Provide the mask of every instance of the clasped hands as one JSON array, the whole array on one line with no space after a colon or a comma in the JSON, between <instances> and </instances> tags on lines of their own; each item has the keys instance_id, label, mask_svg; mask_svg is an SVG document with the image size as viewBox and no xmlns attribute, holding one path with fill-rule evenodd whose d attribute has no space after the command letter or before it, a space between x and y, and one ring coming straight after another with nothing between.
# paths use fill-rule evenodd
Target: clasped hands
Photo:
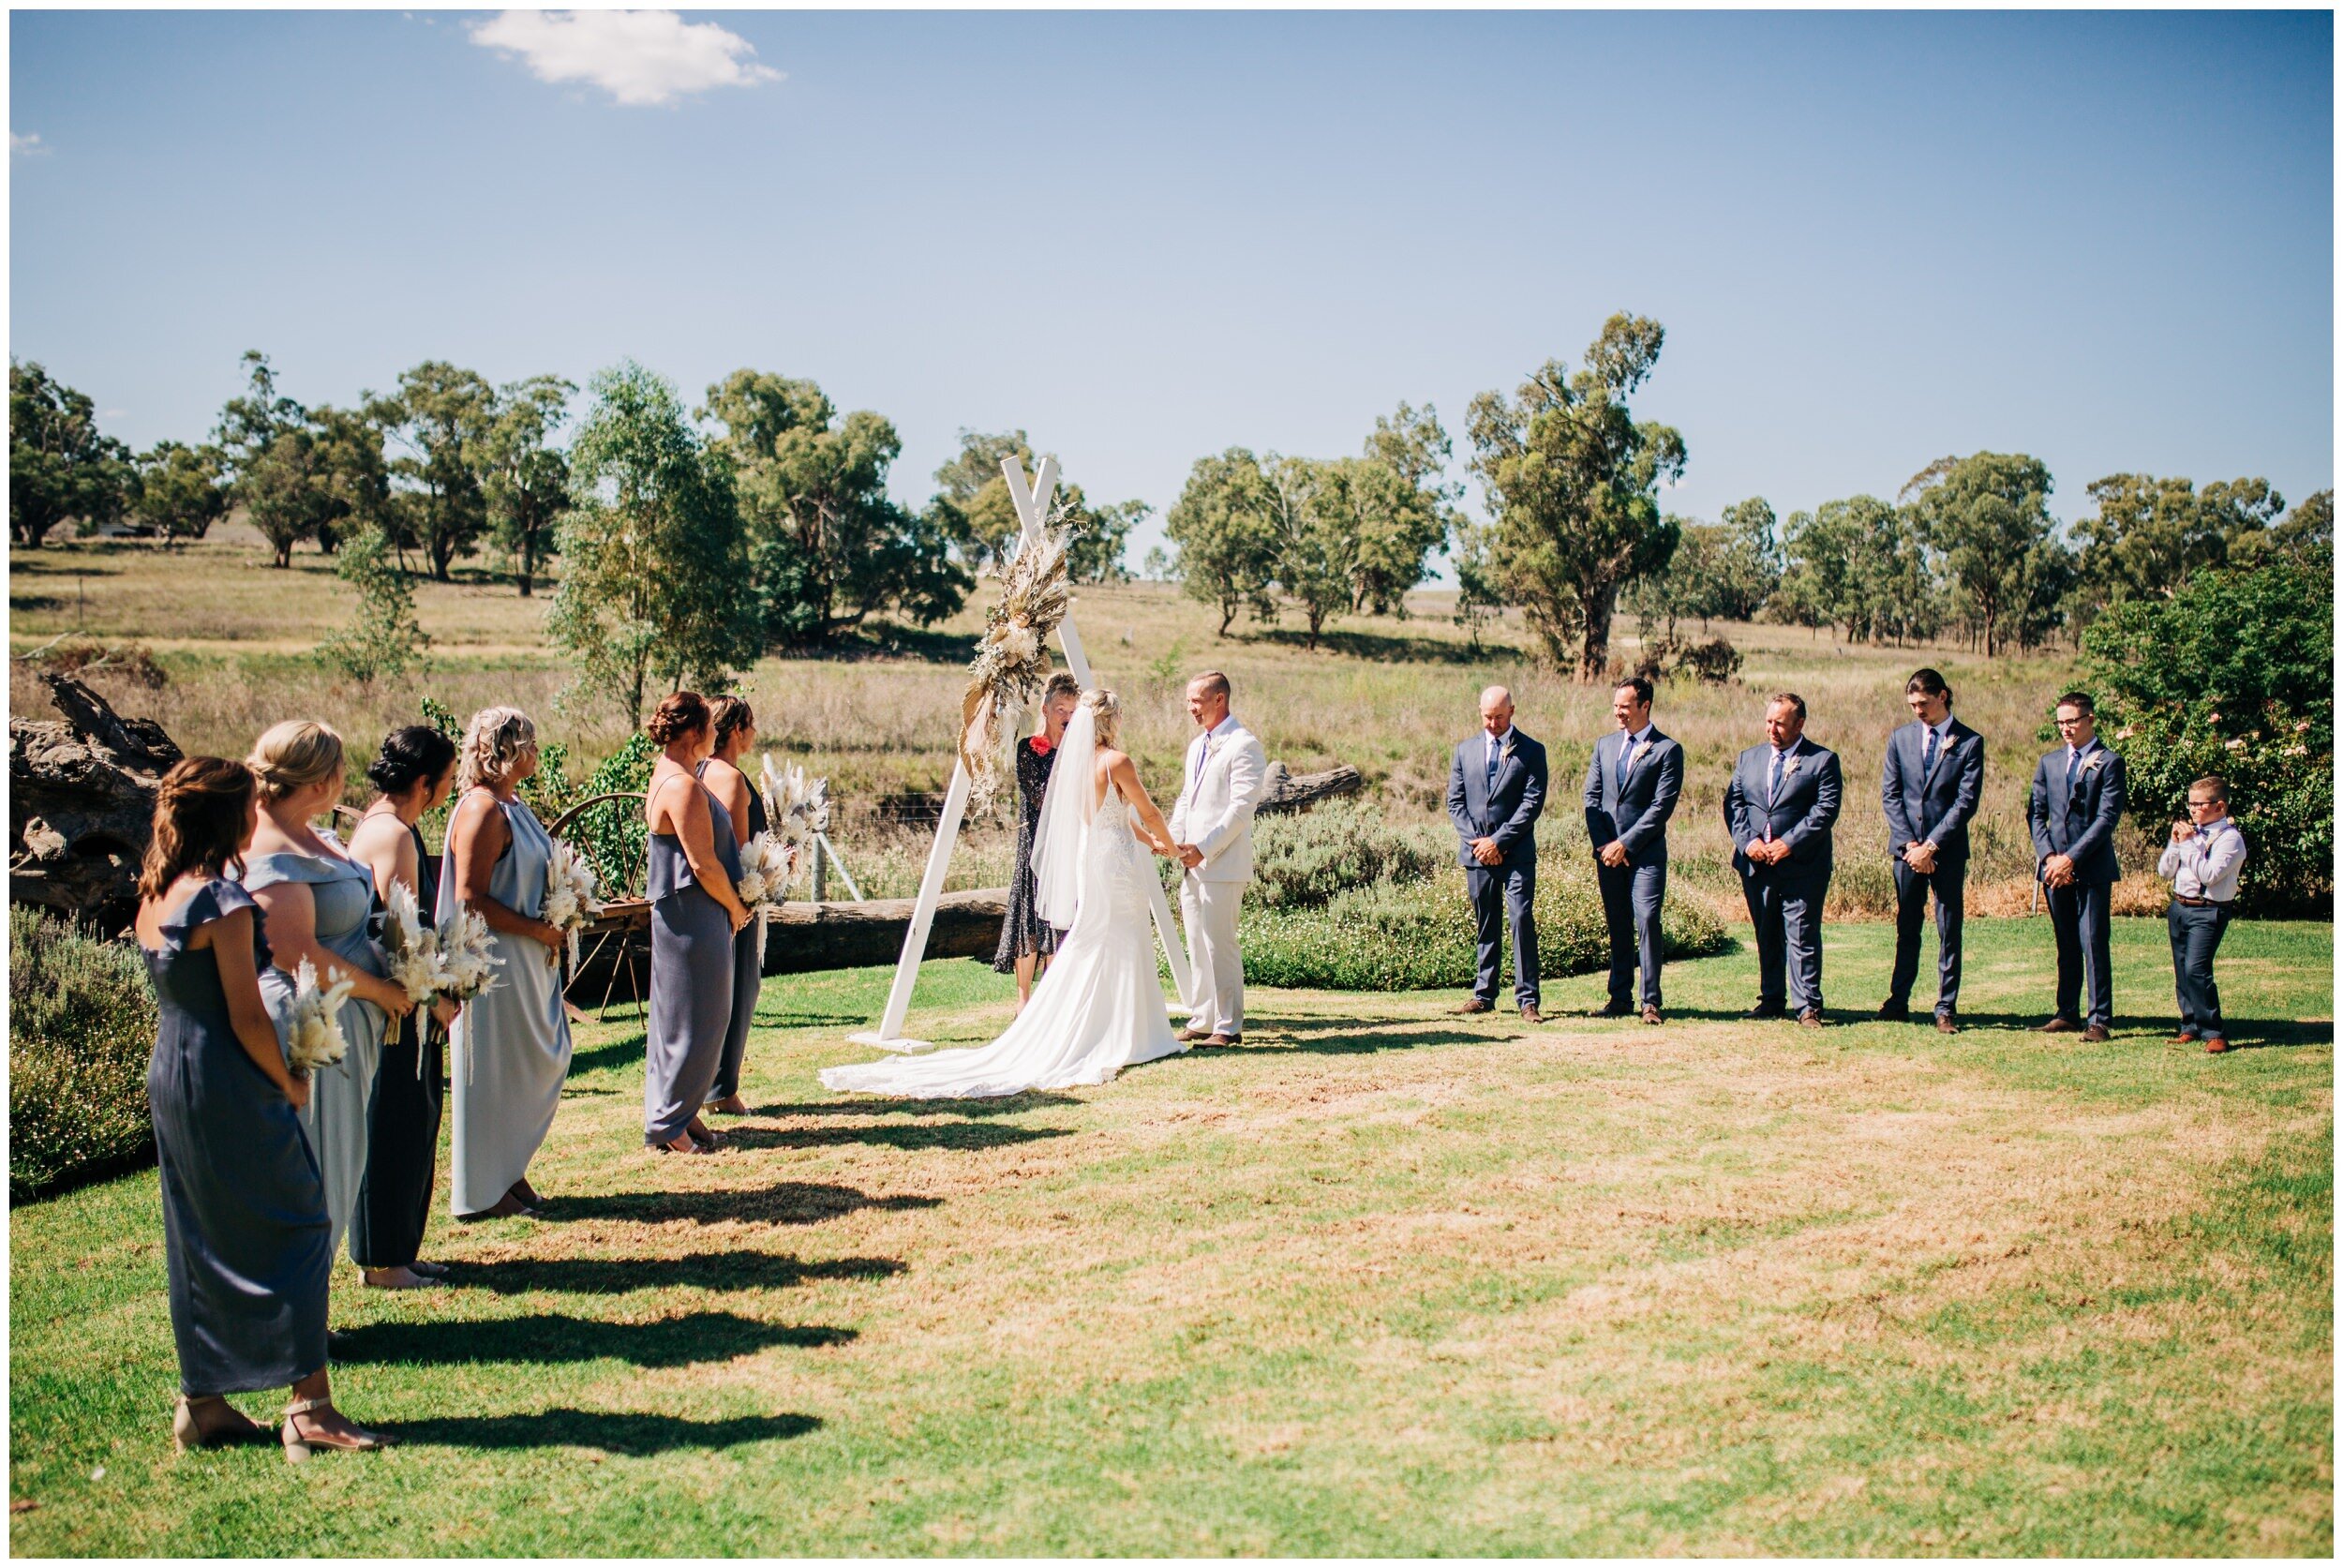
<instances>
[{"instance_id":1,"label":"clasped hands","mask_svg":"<svg viewBox=\"0 0 2343 1568\"><path fill-rule=\"evenodd\" d=\"M2045 886L2052 888L2064 888L2074 882L2074 868L2071 857L2062 854L2054 854L2045 859L2042 868L2042 880Z\"/></svg>"},{"instance_id":2,"label":"clasped hands","mask_svg":"<svg viewBox=\"0 0 2343 1568\"><path fill-rule=\"evenodd\" d=\"M1767 865L1778 864L1789 857L1792 847L1782 839L1765 839L1752 842L1744 847L1744 855L1754 863Z\"/></svg>"},{"instance_id":3,"label":"clasped hands","mask_svg":"<svg viewBox=\"0 0 2343 1568\"><path fill-rule=\"evenodd\" d=\"M1932 874L1936 868L1936 845L1924 841L1913 841L1907 844L1902 858L1907 868L1919 874Z\"/></svg>"},{"instance_id":4,"label":"clasped hands","mask_svg":"<svg viewBox=\"0 0 2343 1568\"><path fill-rule=\"evenodd\" d=\"M1470 849L1477 862L1485 867L1494 867L1501 863L1505 854L1493 836L1485 836L1470 841Z\"/></svg>"},{"instance_id":5,"label":"clasped hands","mask_svg":"<svg viewBox=\"0 0 2343 1568\"><path fill-rule=\"evenodd\" d=\"M1170 843L1167 849L1159 845L1157 850L1179 861L1184 868L1191 870L1201 866L1204 859L1204 855L1199 847L1191 844L1178 843Z\"/></svg>"}]
</instances>

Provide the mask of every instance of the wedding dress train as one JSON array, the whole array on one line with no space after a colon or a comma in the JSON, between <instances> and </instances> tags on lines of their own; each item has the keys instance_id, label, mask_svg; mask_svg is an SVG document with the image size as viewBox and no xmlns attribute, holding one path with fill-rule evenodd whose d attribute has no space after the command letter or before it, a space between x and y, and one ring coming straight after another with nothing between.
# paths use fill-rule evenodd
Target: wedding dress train
<instances>
[{"instance_id":1,"label":"wedding dress train","mask_svg":"<svg viewBox=\"0 0 2343 1568\"><path fill-rule=\"evenodd\" d=\"M1132 831L1129 808L1112 784L1096 811L1084 810L1094 788L1092 718L1085 709L1071 723L1049 791L1078 790L1077 799L1045 803L1043 834L1037 861L1056 860L1060 845L1075 851L1057 863L1037 865L1044 915L1054 913L1051 883L1073 896L1072 924L1024 1008L1004 1034L986 1046L823 1069L819 1078L828 1088L920 1098L1004 1097L1029 1090L1104 1083L1124 1068L1184 1050L1172 1032L1160 985L1145 880L1154 874L1148 856Z\"/></svg>"}]
</instances>

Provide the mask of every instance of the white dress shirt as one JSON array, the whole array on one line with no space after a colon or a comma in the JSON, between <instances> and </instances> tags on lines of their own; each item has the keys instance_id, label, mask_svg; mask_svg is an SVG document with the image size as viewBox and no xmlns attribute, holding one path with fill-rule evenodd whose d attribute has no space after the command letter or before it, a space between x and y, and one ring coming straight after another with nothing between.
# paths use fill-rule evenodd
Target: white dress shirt
<instances>
[{"instance_id":1,"label":"white dress shirt","mask_svg":"<svg viewBox=\"0 0 2343 1568\"><path fill-rule=\"evenodd\" d=\"M2207 900L2216 903L2229 903L2237 896L2240 874L2248 852L2245 839L2233 822L2225 815L2212 823L2198 826L2192 838L2168 844L2159 859L2158 874L2171 879L2176 896Z\"/></svg>"}]
</instances>

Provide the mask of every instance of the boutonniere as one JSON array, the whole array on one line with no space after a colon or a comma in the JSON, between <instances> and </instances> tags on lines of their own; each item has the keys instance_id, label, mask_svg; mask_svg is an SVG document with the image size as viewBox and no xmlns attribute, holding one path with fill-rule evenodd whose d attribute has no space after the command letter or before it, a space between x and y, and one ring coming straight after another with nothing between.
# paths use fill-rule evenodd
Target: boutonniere
<instances>
[{"instance_id":1,"label":"boutonniere","mask_svg":"<svg viewBox=\"0 0 2343 1568\"><path fill-rule=\"evenodd\" d=\"M1647 739L1636 743L1631 751L1628 761L1631 768L1653 749L1653 742Z\"/></svg>"},{"instance_id":2,"label":"boutonniere","mask_svg":"<svg viewBox=\"0 0 2343 1568\"><path fill-rule=\"evenodd\" d=\"M2083 763L2082 771L2086 774L2094 772L2103 767L2112 754L2103 751L2094 754Z\"/></svg>"}]
</instances>

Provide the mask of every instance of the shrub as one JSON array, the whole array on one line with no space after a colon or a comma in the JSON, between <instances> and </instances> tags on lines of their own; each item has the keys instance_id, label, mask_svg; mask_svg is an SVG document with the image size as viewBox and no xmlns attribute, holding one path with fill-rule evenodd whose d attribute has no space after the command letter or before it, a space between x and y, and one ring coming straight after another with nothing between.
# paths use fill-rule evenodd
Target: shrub
<instances>
[{"instance_id":1,"label":"shrub","mask_svg":"<svg viewBox=\"0 0 2343 1568\"><path fill-rule=\"evenodd\" d=\"M1270 986L1366 991L1469 987L1475 975L1474 930L1459 873L1451 871L1434 879L1351 888L1314 908L1274 908L1248 901L1240 923L1248 982ZM1609 947L1598 891L1587 877L1549 874L1541 878L1536 900L1541 975L1555 978L1607 968ZM1664 932L1670 958L1704 956L1725 948L1723 926L1695 903L1670 896L1663 912Z\"/></svg>"},{"instance_id":2,"label":"shrub","mask_svg":"<svg viewBox=\"0 0 2343 1568\"><path fill-rule=\"evenodd\" d=\"M2187 786L2197 777L2217 772L2231 784L2235 818L2251 846L2240 894L2256 914L2322 911L2331 898L2334 844L2332 576L2312 568L2285 562L2251 571L2199 575L2169 600L2134 600L2113 606L2087 630L2082 642L2103 731L2129 765L2129 809L2152 841L2164 842L2164 824L2184 819Z\"/></svg>"},{"instance_id":3,"label":"shrub","mask_svg":"<svg viewBox=\"0 0 2343 1568\"><path fill-rule=\"evenodd\" d=\"M1246 903L1263 908L1287 910L1320 907L1346 890L1381 883L1416 882L1434 875L1455 857L1454 830L1428 823L1398 822L1351 800L1338 799L1303 814L1259 817L1255 829L1255 881Z\"/></svg>"},{"instance_id":4,"label":"shrub","mask_svg":"<svg viewBox=\"0 0 2343 1568\"><path fill-rule=\"evenodd\" d=\"M19 905L10 909L10 1195L13 1202L150 1159L154 1146L144 1078L157 1032L157 1008L142 960L129 943L93 940L44 912Z\"/></svg>"}]
</instances>

